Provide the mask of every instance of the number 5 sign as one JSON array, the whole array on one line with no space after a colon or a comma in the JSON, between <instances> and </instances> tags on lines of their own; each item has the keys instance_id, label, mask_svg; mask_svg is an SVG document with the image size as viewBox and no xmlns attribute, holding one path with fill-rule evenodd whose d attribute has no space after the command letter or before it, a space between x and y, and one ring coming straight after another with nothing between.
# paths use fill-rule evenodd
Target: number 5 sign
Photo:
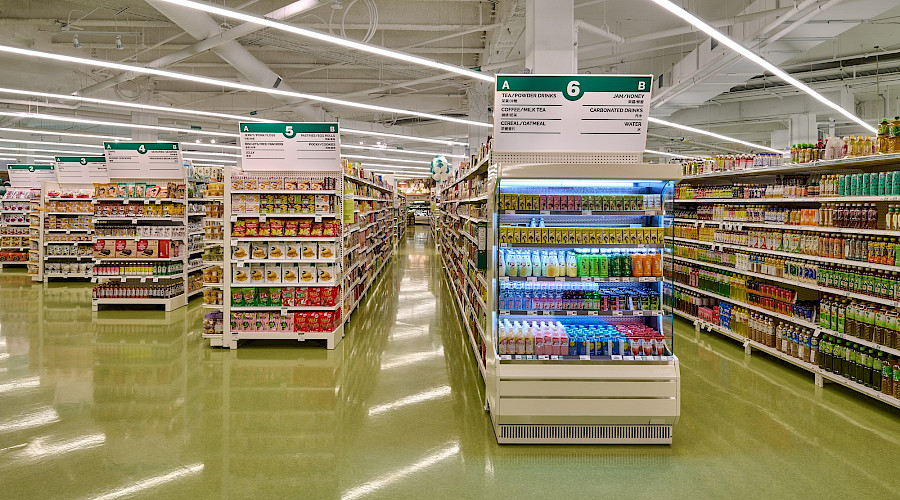
<instances>
[{"instance_id":1,"label":"number 5 sign","mask_svg":"<svg viewBox=\"0 0 900 500\"><path fill-rule=\"evenodd\" d=\"M494 149L499 152L584 152L639 153L645 149L652 77L628 75L497 75L494 111Z\"/></svg>"}]
</instances>

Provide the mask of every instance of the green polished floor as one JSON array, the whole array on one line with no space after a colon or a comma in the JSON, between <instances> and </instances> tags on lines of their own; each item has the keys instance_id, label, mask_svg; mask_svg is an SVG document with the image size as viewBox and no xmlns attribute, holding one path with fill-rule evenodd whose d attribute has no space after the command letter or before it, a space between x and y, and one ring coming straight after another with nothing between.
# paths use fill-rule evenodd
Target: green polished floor
<instances>
[{"instance_id":1,"label":"green polished floor","mask_svg":"<svg viewBox=\"0 0 900 500\"><path fill-rule=\"evenodd\" d=\"M816 389L810 376L762 356L746 357L739 345L680 324L675 346L682 363L682 414L672 446L497 446L482 406L483 386L465 340L427 229L419 227L407 240L352 319L348 334L335 351L300 344L249 344L236 351L209 349L199 335L199 302L175 312L90 312L90 285L33 285L23 273L6 271L0 278L0 498L193 498L550 498L609 495L663 498L896 498L900 493L900 414L836 387Z\"/></svg>"}]
</instances>

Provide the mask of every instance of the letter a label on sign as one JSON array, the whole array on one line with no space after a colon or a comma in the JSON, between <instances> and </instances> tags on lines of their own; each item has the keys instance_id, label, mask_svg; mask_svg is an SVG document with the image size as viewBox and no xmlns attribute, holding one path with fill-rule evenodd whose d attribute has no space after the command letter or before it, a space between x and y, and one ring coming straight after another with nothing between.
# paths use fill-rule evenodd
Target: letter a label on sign
<instances>
[{"instance_id":1,"label":"letter a label on sign","mask_svg":"<svg viewBox=\"0 0 900 500\"><path fill-rule=\"evenodd\" d=\"M583 152L638 153L645 149L652 77L648 75L496 75L494 113L494 149L499 152Z\"/></svg>"}]
</instances>

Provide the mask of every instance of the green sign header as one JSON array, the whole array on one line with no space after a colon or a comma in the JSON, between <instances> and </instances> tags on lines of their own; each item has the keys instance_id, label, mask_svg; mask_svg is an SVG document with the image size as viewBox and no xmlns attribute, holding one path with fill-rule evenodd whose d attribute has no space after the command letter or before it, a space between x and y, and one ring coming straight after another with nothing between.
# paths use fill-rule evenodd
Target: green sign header
<instances>
[{"instance_id":1,"label":"green sign header","mask_svg":"<svg viewBox=\"0 0 900 500\"><path fill-rule=\"evenodd\" d=\"M561 93L567 100L572 101L578 100L584 93L595 92L650 93L652 80L652 76L583 75L553 76L545 75L496 75L496 92L546 92Z\"/></svg>"},{"instance_id":2,"label":"green sign header","mask_svg":"<svg viewBox=\"0 0 900 500\"><path fill-rule=\"evenodd\" d=\"M339 127L337 123L325 123L312 122L308 123L240 123L240 133L281 133L287 138L291 138L298 134L305 133L339 133Z\"/></svg>"},{"instance_id":3,"label":"green sign header","mask_svg":"<svg viewBox=\"0 0 900 500\"><path fill-rule=\"evenodd\" d=\"M7 170L27 170L32 172L37 171L51 171L55 169L54 165L48 164L37 165L17 164L11 164L7 166Z\"/></svg>"},{"instance_id":4,"label":"green sign header","mask_svg":"<svg viewBox=\"0 0 900 500\"><path fill-rule=\"evenodd\" d=\"M102 163L106 161L106 158L103 156L96 156L74 157L68 157L56 156L55 159L56 162L69 163L79 163L83 164L92 163Z\"/></svg>"},{"instance_id":5,"label":"green sign header","mask_svg":"<svg viewBox=\"0 0 900 500\"><path fill-rule=\"evenodd\" d=\"M137 151L142 154L152 150L179 150L180 148L179 143L144 143L122 142L104 142L104 149L111 150L128 150Z\"/></svg>"}]
</instances>

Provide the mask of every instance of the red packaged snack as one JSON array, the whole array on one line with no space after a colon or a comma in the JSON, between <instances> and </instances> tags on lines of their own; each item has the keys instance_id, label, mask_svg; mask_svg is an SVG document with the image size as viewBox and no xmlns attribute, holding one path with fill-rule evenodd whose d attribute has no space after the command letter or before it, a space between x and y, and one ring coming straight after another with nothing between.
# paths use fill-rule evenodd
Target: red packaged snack
<instances>
[{"instance_id":1,"label":"red packaged snack","mask_svg":"<svg viewBox=\"0 0 900 500\"><path fill-rule=\"evenodd\" d=\"M334 322L334 316L333 312L321 312L321 320L320 327L322 331L329 331L333 330Z\"/></svg>"},{"instance_id":2,"label":"red packaged snack","mask_svg":"<svg viewBox=\"0 0 900 500\"><path fill-rule=\"evenodd\" d=\"M270 221L269 224L270 236L284 236L284 231L285 225L283 220L276 219Z\"/></svg>"},{"instance_id":3,"label":"red packaged snack","mask_svg":"<svg viewBox=\"0 0 900 500\"><path fill-rule=\"evenodd\" d=\"M317 306L321 305L321 295L320 288L315 287L313 288L308 288L307 297L307 305L313 306Z\"/></svg>"},{"instance_id":4,"label":"red packaged snack","mask_svg":"<svg viewBox=\"0 0 900 500\"><path fill-rule=\"evenodd\" d=\"M331 306L336 306L339 292L339 287L331 287L326 289L328 292L326 303L326 305Z\"/></svg>"},{"instance_id":5,"label":"red packaged snack","mask_svg":"<svg viewBox=\"0 0 900 500\"><path fill-rule=\"evenodd\" d=\"M308 331L307 323L306 318L306 313L302 312L297 312L299 313L294 313L294 332L304 332Z\"/></svg>"},{"instance_id":6,"label":"red packaged snack","mask_svg":"<svg viewBox=\"0 0 900 500\"><path fill-rule=\"evenodd\" d=\"M285 287L281 289L281 303L282 307L290 307L294 306L294 288L289 287Z\"/></svg>"},{"instance_id":7,"label":"red packaged snack","mask_svg":"<svg viewBox=\"0 0 900 500\"><path fill-rule=\"evenodd\" d=\"M232 237L242 237L246 236L246 225L245 220L242 219L235 221L232 227Z\"/></svg>"},{"instance_id":8,"label":"red packaged snack","mask_svg":"<svg viewBox=\"0 0 900 500\"><path fill-rule=\"evenodd\" d=\"M293 306L307 306L307 288L294 288L293 291Z\"/></svg>"},{"instance_id":9,"label":"red packaged snack","mask_svg":"<svg viewBox=\"0 0 900 500\"><path fill-rule=\"evenodd\" d=\"M298 236L298 222L289 220L284 222L284 235L289 237Z\"/></svg>"},{"instance_id":10,"label":"red packaged snack","mask_svg":"<svg viewBox=\"0 0 900 500\"><path fill-rule=\"evenodd\" d=\"M301 221L297 223L297 236L303 237L307 237L312 235L312 223L308 221Z\"/></svg>"},{"instance_id":11,"label":"red packaged snack","mask_svg":"<svg viewBox=\"0 0 900 500\"><path fill-rule=\"evenodd\" d=\"M328 221L323 223L323 236L335 236L336 234L335 225L332 221Z\"/></svg>"},{"instance_id":12,"label":"red packaged snack","mask_svg":"<svg viewBox=\"0 0 900 500\"><path fill-rule=\"evenodd\" d=\"M310 236L319 237L323 236L323 223L312 223L311 228Z\"/></svg>"},{"instance_id":13,"label":"red packaged snack","mask_svg":"<svg viewBox=\"0 0 900 500\"><path fill-rule=\"evenodd\" d=\"M259 236L259 222L253 219L245 220L246 234L247 237L255 237Z\"/></svg>"},{"instance_id":14,"label":"red packaged snack","mask_svg":"<svg viewBox=\"0 0 900 500\"><path fill-rule=\"evenodd\" d=\"M268 237L271 235L270 230L270 222L266 221L267 222L258 222L258 236L263 237Z\"/></svg>"}]
</instances>

